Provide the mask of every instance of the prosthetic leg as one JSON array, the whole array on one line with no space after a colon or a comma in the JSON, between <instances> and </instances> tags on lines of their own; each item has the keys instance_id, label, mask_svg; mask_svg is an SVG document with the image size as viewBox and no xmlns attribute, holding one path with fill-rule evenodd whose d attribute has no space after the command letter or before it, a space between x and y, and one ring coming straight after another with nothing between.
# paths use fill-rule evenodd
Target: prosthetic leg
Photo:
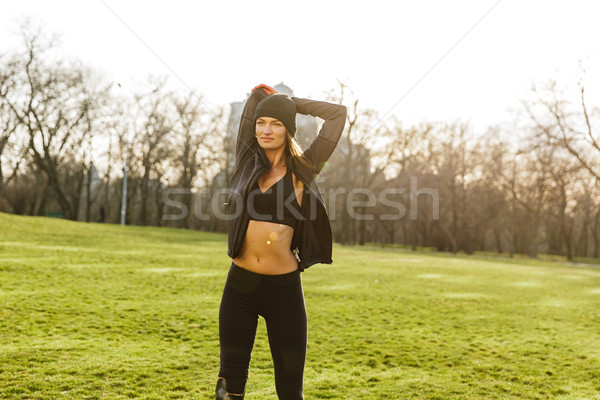
<instances>
[{"instance_id":1,"label":"prosthetic leg","mask_svg":"<svg viewBox=\"0 0 600 400\"><path fill-rule=\"evenodd\" d=\"M216 400L244 400L244 393L240 394L234 394L227 392L226 387L226 381L223 377L219 377L217 382L216 389Z\"/></svg>"}]
</instances>

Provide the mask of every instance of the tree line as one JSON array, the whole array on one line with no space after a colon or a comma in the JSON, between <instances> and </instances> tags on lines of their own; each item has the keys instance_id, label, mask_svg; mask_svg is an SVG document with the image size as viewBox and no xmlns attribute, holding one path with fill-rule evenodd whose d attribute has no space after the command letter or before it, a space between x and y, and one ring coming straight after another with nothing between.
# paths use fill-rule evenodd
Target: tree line
<instances>
[{"instance_id":1,"label":"tree line","mask_svg":"<svg viewBox=\"0 0 600 400\"><path fill-rule=\"evenodd\" d=\"M598 133L600 109L587 105L583 81L577 82L578 98L572 101L558 82L551 81L533 89L511 126L491 126L484 132L475 132L467 121L425 122L406 127L396 116L383 119L376 111L363 106L348 86L340 83L323 97L349 107L346 129L335 152L318 178L332 222L334 241L351 244L373 243L435 248L440 251L472 253L479 250L536 257L540 253L562 255L571 260L577 257L600 257L600 137ZM123 167L127 159L126 224L168 226L226 232L227 224L221 216L231 173L235 141L229 107L208 105L199 93L175 89L165 77L149 77L127 88L81 63L63 58L55 39L29 25L23 25L21 48L0 55L0 211L29 215L53 215L80 221L119 223L123 196ZM300 139L303 146L309 145L312 135Z\"/></svg>"}]
</instances>

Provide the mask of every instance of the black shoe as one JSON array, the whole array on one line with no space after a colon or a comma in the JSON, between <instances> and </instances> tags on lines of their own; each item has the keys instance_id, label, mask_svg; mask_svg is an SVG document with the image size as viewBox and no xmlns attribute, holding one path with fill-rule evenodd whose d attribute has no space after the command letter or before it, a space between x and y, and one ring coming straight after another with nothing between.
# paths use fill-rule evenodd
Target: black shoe
<instances>
[{"instance_id":1,"label":"black shoe","mask_svg":"<svg viewBox=\"0 0 600 400\"><path fill-rule=\"evenodd\" d=\"M215 391L216 391L216 400L243 400L244 398L244 393L240 394L232 394L227 392L226 387L226 381L223 377L219 377L217 383Z\"/></svg>"}]
</instances>

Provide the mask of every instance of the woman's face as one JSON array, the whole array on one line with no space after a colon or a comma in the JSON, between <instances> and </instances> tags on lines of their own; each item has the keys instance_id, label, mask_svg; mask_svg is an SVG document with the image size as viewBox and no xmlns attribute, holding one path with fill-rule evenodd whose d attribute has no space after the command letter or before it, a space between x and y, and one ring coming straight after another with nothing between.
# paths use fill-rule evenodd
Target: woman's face
<instances>
[{"instance_id":1,"label":"woman's face","mask_svg":"<svg viewBox=\"0 0 600 400\"><path fill-rule=\"evenodd\" d=\"M259 145L265 149L277 149L285 145L287 130L283 123L277 119L269 117L259 117L256 121L255 129L256 135Z\"/></svg>"}]
</instances>

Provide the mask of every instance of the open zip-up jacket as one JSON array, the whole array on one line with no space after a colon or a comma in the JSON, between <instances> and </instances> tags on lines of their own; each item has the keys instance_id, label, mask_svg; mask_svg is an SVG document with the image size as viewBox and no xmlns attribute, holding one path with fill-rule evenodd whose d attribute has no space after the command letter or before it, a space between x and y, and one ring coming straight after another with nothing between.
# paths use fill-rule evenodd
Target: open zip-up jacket
<instances>
[{"instance_id":1,"label":"open zip-up jacket","mask_svg":"<svg viewBox=\"0 0 600 400\"><path fill-rule=\"evenodd\" d=\"M287 166L304 185L301 209L302 218L297 221L290 249L299 261L299 270L302 271L316 263L332 264L332 233L330 223L322 196L315 180L334 150L342 134L346 119L347 111L345 106L328 102L292 97L295 103L297 113L310 115L321 118L324 122L317 136L303 154L313 167L309 169L289 154L286 158ZM267 96L266 92L261 88L252 92L247 100L242 113L237 139L235 168L230 183L230 191L227 206L228 224L228 247L227 254L232 258L237 257L241 249L249 222L249 213L247 207L248 194L258 179L270 166L270 162L263 148L259 145L255 135L254 112L259 102Z\"/></svg>"}]
</instances>

